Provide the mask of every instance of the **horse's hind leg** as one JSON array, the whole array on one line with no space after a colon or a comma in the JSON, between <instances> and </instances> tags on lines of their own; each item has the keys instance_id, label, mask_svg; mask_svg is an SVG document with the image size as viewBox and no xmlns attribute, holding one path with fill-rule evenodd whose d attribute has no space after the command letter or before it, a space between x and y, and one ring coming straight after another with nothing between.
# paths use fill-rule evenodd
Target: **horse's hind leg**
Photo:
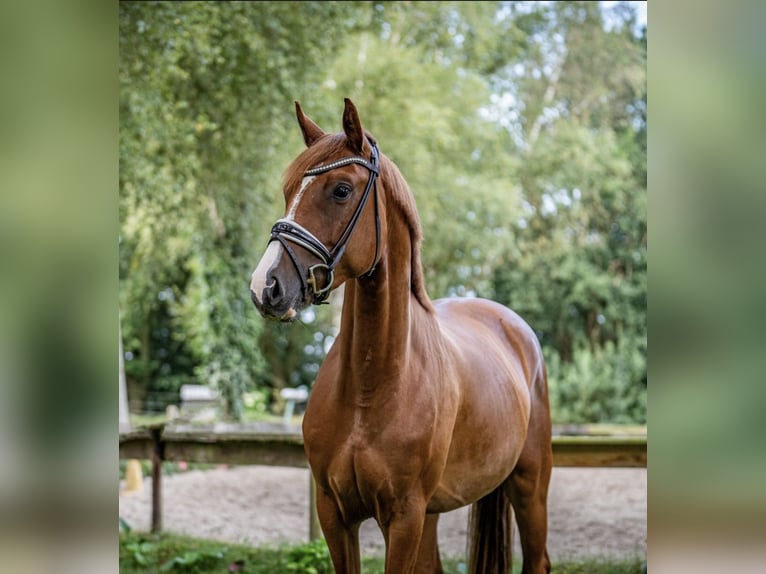
<instances>
[{"instance_id":1,"label":"horse's hind leg","mask_svg":"<svg viewBox=\"0 0 766 574\"><path fill-rule=\"evenodd\" d=\"M542 472L526 471L519 472L518 468L509 479L506 490L511 500L518 524L523 556L523 563L522 574L546 574L550 572L550 562L548 557L546 545L547 531L547 483Z\"/></svg>"},{"instance_id":2,"label":"horse's hind leg","mask_svg":"<svg viewBox=\"0 0 766 574\"><path fill-rule=\"evenodd\" d=\"M442 574L443 570L438 549L437 529L439 514L426 514L422 536L418 552L418 557L415 569L415 574Z\"/></svg>"},{"instance_id":3,"label":"horse's hind leg","mask_svg":"<svg viewBox=\"0 0 766 574\"><path fill-rule=\"evenodd\" d=\"M505 483L505 489L510 499L516 515L523 555L523 565L522 574L546 574L550 572L550 563L546 547L547 531L547 497L552 465L551 426L547 398L547 391L544 384L537 387L538 396L533 398L533 405L526 443L516 467Z\"/></svg>"}]
</instances>

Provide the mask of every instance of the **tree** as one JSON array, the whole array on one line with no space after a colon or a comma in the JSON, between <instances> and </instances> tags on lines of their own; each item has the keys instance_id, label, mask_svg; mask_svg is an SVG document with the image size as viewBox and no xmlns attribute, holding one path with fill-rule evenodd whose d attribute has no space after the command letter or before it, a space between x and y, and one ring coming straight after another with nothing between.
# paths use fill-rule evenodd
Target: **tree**
<instances>
[{"instance_id":1,"label":"tree","mask_svg":"<svg viewBox=\"0 0 766 574\"><path fill-rule=\"evenodd\" d=\"M488 80L480 71L487 52L501 43L505 27L495 24L496 5L489 3L385 3L377 5L369 28L347 42L323 81L332 102L349 95L363 112L364 124L378 138L382 151L398 165L416 198L424 229L423 260L428 289L433 297L487 291L490 272L502 248L509 240L508 228L514 217L514 193L507 176L514 168L514 158L506 153L508 134L481 113L491 95ZM318 117L328 125L338 124L337 109L329 118Z\"/></svg>"},{"instance_id":2,"label":"tree","mask_svg":"<svg viewBox=\"0 0 766 574\"><path fill-rule=\"evenodd\" d=\"M192 381L215 385L223 392L230 417L240 417L240 395L263 370L263 356L257 344L262 324L252 318L246 282L267 224L275 218L280 165L285 165L287 145L298 138L288 136L289 101L316 88L318 70L342 39L348 15L356 6L343 3L131 3L120 4L120 222L121 300L128 375L139 391L167 392L158 407L176 397L179 384ZM316 34L327 19L335 22L335 34Z\"/></svg>"},{"instance_id":3,"label":"tree","mask_svg":"<svg viewBox=\"0 0 766 574\"><path fill-rule=\"evenodd\" d=\"M517 173L523 213L514 225L515 244L507 250L504 265L495 268L493 296L519 311L537 329L548 358L553 400L558 416L569 421L625 420L645 421L646 349L646 243L645 37L633 37L629 17L622 27L607 31L597 4L565 2L556 4L540 48L527 50L527 59L512 64L507 73L518 81L513 101L525 103L512 112L522 121L516 137L523 159ZM587 403L572 400L587 388L597 389ZM529 69L543 70L538 74L528 74Z\"/></svg>"}]
</instances>

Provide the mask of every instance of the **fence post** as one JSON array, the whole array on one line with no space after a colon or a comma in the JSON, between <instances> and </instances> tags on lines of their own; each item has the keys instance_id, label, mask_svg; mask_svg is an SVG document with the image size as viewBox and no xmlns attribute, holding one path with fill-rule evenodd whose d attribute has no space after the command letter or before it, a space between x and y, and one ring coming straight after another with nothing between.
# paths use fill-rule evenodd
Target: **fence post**
<instances>
[{"instance_id":1,"label":"fence post","mask_svg":"<svg viewBox=\"0 0 766 574\"><path fill-rule=\"evenodd\" d=\"M161 437L164 425L159 425L149 428L153 444L152 453L152 498L151 521L151 532L160 532L162 529L162 467L164 456L164 447Z\"/></svg>"}]
</instances>

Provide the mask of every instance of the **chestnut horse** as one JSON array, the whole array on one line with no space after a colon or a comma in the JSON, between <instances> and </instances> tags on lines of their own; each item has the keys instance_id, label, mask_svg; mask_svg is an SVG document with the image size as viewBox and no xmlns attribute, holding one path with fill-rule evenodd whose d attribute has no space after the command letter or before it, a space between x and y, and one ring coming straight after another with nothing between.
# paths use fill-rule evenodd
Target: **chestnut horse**
<instances>
[{"instance_id":1,"label":"chestnut horse","mask_svg":"<svg viewBox=\"0 0 766 574\"><path fill-rule=\"evenodd\" d=\"M421 230L413 196L396 165L378 150L375 138L363 130L355 104L346 98L342 134L327 134L305 115L296 101L297 117L307 149L290 164L284 180L286 215L273 226L268 246L251 279L251 298L264 317L291 322L307 305L324 302L331 290L346 282L340 332L318 373L303 421L304 448L317 486L317 513L337 573L360 573L359 525L373 516L382 530L386 546L385 573L442 572L437 542L437 515L473 503L470 528L471 572L486 574L509 572L512 505L519 529L524 573L550 572L547 550L547 493L552 463L551 432L546 373L542 353L534 332L518 315L497 303L480 299L448 299L431 301L426 293L420 257Z\"/></svg>"}]
</instances>

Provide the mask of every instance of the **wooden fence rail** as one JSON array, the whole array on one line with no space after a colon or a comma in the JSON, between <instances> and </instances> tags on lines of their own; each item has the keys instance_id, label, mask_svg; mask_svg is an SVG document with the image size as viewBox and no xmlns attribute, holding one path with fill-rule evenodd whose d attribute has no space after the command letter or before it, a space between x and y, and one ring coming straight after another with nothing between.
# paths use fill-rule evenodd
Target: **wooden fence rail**
<instances>
[{"instance_id":1,"label":"wooden fence rail","mask_svg":"<svg viewBox=\"0 0 766 574\"><path fill-rule=\"evenodd\" d=\"M308 468L300 427L281 423L260 423L240 425L218 423L213 425L197 425L173 426L161 424L130 430L121 430L119 437L120 459L147 459L152 461L152 531L159 531L162 527L162 511L161 478L162 462L171 461L282 466ZM552 442L555 466L576 467L647 467L647 446L646 427L629 427L590 425L555 427ZM309 535L311 539L318 537L320 531L314 510L314 486L312 481L310 488L311 505Z\"/></svg>"}]
</instances>

